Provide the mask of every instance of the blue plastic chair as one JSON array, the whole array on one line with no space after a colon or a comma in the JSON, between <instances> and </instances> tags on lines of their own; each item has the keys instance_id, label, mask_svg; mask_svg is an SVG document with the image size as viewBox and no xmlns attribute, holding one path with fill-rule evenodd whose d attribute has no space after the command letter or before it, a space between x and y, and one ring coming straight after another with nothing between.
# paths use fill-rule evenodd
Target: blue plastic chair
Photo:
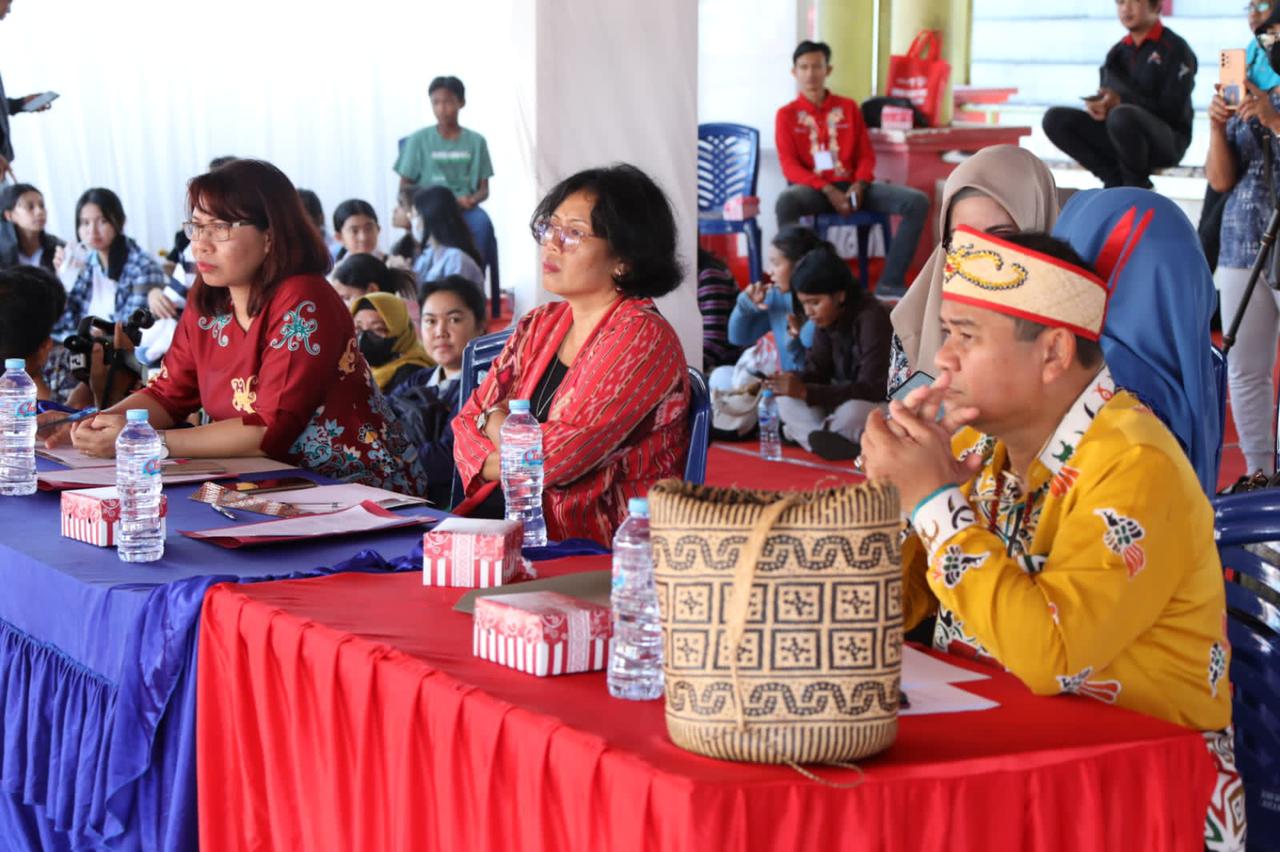
<instances>
[{"instance_id":1,"label":"blue plastic chair","mask_svg":"<svg viewBox=\"0 0 1280 852\"><path fill-rule=\"evenodd\" d=\"M705 480L710 435L711 413L709 389L701 372L693 367L689 367L690 395L690 441L684 476L685 480L694 484L703 484Z\"/></svg>"},{"instance_id":2,"label":"blue plastic chair","mask_svg":"<svg viewBox=\"0 0 1280 852\"><path fill-rule=\"evenodd\" d=\"M1233 688L1233 723L1235 727L1235 758L1244 786L1250 850L1280 836L1280 708L1280 488L1215 498L1215 533L1226 577L1227 627L1232 656L1229 675Z\"/></svg>"},{"instance_id":3,"label":"blue plastic chair","mask_svg":"<svg viewBox=\"0 0 1280 852\"><path fill-rule=\"evenodd\" d=\"M859 272L860 282L865 290L871 290L869 246L872 227L879 226L883 236L886 255L890 247L892 238L890 214L867 210L860 210L849 214L820 214L814 217L814 230L825 239L829 228L843 226L853 226L857 227Z\"/></svg>"},{"instance_id":4,"label":"blue plastic chair","mask_svg":"<svg viewBox=\"0 0 1280 852\"><path fill-rule=\"evenodd\" d=\"M500 353L515 328L510 327L504 330L476 337L469 341L464 349L459 390L459 407L463 407L481 383L493 361ZM455 469L452 496L452 505L457 506L464 498L462 482Z\"/></svg>"},{"instance_id":5,"label":"blue plastic chair","mask_svg":"<svg viewBox=\"0 0 1280 852\"><path fill-rule=\"evenodd\" d=\"M759 163L759 132L751 127L729 123L708 123L699 125L697 167L698 189L698 231L700 235L746 234L748 248L748 262L751 281L756 282L762 278L761 249L761 230L754 217L740 221L723 219L723 207L726 201L737 196L756 196Z\"/></svg>"}]
</instances>

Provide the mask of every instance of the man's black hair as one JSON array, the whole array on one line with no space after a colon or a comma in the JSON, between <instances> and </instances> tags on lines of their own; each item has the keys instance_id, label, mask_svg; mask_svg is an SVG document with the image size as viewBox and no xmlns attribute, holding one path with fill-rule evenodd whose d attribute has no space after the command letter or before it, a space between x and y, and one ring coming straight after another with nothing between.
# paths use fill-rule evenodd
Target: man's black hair
<instances>
[{"instance_id":1,"label":"man's black hair","mask_svg":"<svg viewBox=\"0 0 1280 852\"><path fill-rule=\"evenodd\" d=\"M437 90L442 88L447 90L455 95L461 104L465 105L466 100L465 95L465 87L462 81L456 76L438 76L432 80L429 86L428 93L429 97Z\"/></svg>"},{"instance_id":2,"label":"man's black hair","mask_svg":"<svg viewBox=\"0 0 1280 852\"><path fill-rule=\"evenodd\" d=\"M49 337L55 324L65 309L66 296L59 279L45 268L21 265L0 271L0 358L31 358Z\"/></svg>"},{"instance_id":3,"label":"man's black hair","mask_svg":"<svg viewBox=\"0 0 1280 852\"><path fill-rule=\"evenodd\" d=\"M826 64L830 64L832 55L831 48L826 42L805 40L800 42L793 53L793 66L797 63L799 58L806 53L819 52L823 54Z\"/></svg>"}]
</instances>

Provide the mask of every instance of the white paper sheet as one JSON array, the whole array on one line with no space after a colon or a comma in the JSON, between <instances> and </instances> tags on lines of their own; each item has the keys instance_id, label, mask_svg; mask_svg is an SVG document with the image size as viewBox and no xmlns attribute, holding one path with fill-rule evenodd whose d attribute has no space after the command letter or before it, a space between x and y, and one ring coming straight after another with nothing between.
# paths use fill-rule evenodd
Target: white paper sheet
<instances>
[{"instance_id":1,"label":"white paper sheet","mask_svg":"<svg viewBox=\"0 0 1280 852\"><path fill-rule=\"evenodd\" d=\"M910 706L899 711L899 715L904 716L965 712L991 709L999 706L997 702L974 694L953 685L944 683L934 683L904 689Z\"/></svg>"},{"instance_id":2,"label":"white paper sheet","mask_svg":"<svg viewBox=\"0 0 1280 852\"><path fill-rule=\"evenodd\" d=\"M181 463L166 464L162 474L164 484L169 485L201 482L238 476L249 473L297 469L287 464L264 458L213 458L193 460L194 473L183 473ZM52 488L72 488L114 485L116 481L115 465L112 460L106 466L74 468L69 470L49 471L38 474L38 481Z\"/></svg>"},{"instance_id":3,"label":"white paper sheet","mask_svg":"<svg viewBox=\"0 0 1280 852\"><path fill-rule=\"evenodd\" d=\"M38 445L35 453L40 457L51 460L70 468L85 468L109 466L114 468L114 460L106 459L87 456L81 451L73 447L60 447L53 449L47 449Z\"/></svg>"},{"instance_id":4,"label":"white paper sheet","mask_svg":"<svg viewBox=\"0 0 1280 852\"><path fill-rule=\"evenodd\" d=\"M261 495L264 499L296 505L301 511L314 513L335 511L352 507L369 500L387 509L427 504L427 500L357 483L344 483L268 493ZM255 492L245 492L252 497Z\"/></svg>"},{"instance_id":5,"label":"white paper sheet","mask_svg":"<svg viewBox=\"0 0 1280 852\"><path fill-rule=\"evenodd\" d=\"M327 514L304 516L202 530L194 534L206 539L221 538L243 539L253 537L306 537L328 535L338 533L354 533L374 530L403 523L407 518L400 516L384 516L373 513L358 505L351 508Z\"/></svg>"},{"instance_id":6,"label":"white paper sheet","mask_svg":"<svg viewBox=\"0 0 1280 852\"><path fill-rule=\"evenodd\" d=\"M908 645L904 645L901 676L903 689L910 692L919 687L932 685L961 683L988 679L988 675L952 665L948 663Z\"/></svg>"}]
</instances>

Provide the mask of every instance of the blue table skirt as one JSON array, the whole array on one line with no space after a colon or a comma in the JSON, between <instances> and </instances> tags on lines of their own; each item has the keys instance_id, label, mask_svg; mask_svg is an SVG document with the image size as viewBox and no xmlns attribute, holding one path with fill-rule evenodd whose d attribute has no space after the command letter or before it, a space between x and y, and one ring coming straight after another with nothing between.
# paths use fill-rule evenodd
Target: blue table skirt
<instances>
[{"instance_id":1,"label":"blue table skirt","mask_svg":"<svg viewBox=\"0 0 1280 852\"><path fill-rule=\"evenodd\" d=\"M0 848L44 850L57 849L196 850L197 842L195 779L195 658L200 610L205 592L212 584L315 576L342 570L418 570L421 565L421 530L400 530L366 536L229 551L177 535L179 529L199 529L232 524L202 504L187 500L193 487L170 488L165 558L155 564L137 565L119 562L115 551L60 538L59 498L55 493L0 500L0 799ZM378 552L407 555L387 563ZM425 508L409 513L441 515Z\"/></svg>"}]
</instances>

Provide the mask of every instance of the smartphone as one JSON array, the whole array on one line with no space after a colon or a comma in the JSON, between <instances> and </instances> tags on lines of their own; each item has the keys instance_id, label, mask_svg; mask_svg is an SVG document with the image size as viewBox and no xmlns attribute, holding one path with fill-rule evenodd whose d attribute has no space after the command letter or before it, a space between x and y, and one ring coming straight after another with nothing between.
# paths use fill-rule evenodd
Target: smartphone
<instances>
[{"instance_id":1,"label":"smartphone","mask_svg":"<svg viewBox=\"0 0 1280 852\"><path fill-rule=\"evenodd\" d=\"M903 401L911 392L920 387L932 385L936 378L922 371L915 371L904 382L889 395L889 400ZM944 415L944 408L940 405L936 420L941 421Z\"/></svg>"},{"instance_id":2,"label":"smartphone","mask_svg":"<svg viewBox=\"0 0 1280 852\"><path fill-rule=\"evenodd\" d=\"M1222 49L1220 53L1220 65L1219 72L1220 94L1227 108L1233 110L1241 106L1246 90L1246 51L1242 49Z\"/></svg>"},{"instance_id":3,"label":"smartphone","mask_svg":"<svg viewBox=\"0 0 1280 852\"><path fill-rule=\"evenodd\" d=\"M42 93L23 105L20 111L29 112L33 112L38 110L51 103L59 97L58 93L50 91Z\"/></svg>"},{"instance_id":4,"label":"smartphone","mask_svg":"<svg viewBox=\"0 0 1280 852\"><path fill-rule=\"evenodd\" d=\"M318 484L314 481L300 476L270 478L252 481L239 480L226 484L228 489L239 493L250 494L257 494L300 489L314 487Z\"/></svg>"}]
</instances>

